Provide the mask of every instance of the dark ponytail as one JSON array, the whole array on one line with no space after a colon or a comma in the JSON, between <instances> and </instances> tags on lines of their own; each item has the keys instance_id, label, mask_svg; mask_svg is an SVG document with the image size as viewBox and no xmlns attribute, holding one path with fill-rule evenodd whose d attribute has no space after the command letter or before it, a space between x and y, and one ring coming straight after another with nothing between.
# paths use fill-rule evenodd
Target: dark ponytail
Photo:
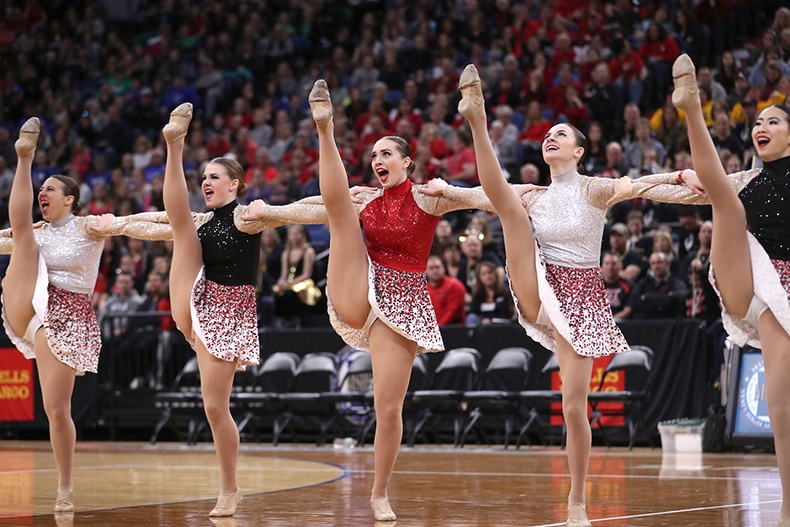
<instances>
[{"instance_id":1,"label":"dark ponytail","mask_svg":"<svg viewBox=\"0 0 790 527\"><path fill-rule=\"evenodd\" d=\"M73 178L63 175L54 175L51 177L61 182L63 186L63 194L66 196L73 196L74 200L71 207L71 212L75 215L79 215L82 205L80 202L80 186Z\"/></svg>"},{"instance_id":2,"label":"dark ponytail","mask_svg":"<svg viewBox=\"0 0 790 527\"><path fill-rule=\"evenodd\" d=\"M581 147L584 151L577 165L577 170L580 174L584 174L584 162L588 149L588 141L585 135L576 127L569 123L563 123L571 129L574 135L577 147Z\"/></svg>"},{"instance_id":3,"label":"dark ponytail","mask_svg":"<svg viewBox=\"0 0 790 527\"><path fill-rule=\"evenodd\" d=\"M416 166L412 158L412 154L411 149L409 144L406 140L401 137L397 136L386 136L381 139L386 139L391 141L395 143L398 151L404 157L410 157L410 162L406 169L408 177L416 170Z\"/></svg>"}]
</instances>

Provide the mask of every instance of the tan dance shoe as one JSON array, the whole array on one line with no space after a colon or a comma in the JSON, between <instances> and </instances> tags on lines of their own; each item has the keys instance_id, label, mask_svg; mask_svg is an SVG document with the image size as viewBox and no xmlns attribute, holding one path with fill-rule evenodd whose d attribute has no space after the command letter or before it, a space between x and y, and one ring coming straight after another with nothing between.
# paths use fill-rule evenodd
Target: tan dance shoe
<instances>
[{"instance_id":1,"label":"tan dance shoe","mask_svg":"<svg viewBox=\"0 0 790 527\"><path fill-rule=\"evenodd\" d=\"M389 502L388 497L370 498L371 507L373 511L375 520L378 521L396 521L396 515L392 510Z\"/></svg>"},{"instance_id":2,"label":"tan dance shoe","mask_svg":"<svg viewBox=\"0 0 790 527\"><path fill-rule=\"evenodd\" d=\"M32 117L23 124L20 130L20 137L15 143L15 148L18 157L26 157L32 155L36 148L40 131L40 120L36 117Z\"/></svg>"},{"instance_id":3,"label":"tan dance shoe","mask_svg":"<svg viewBox=\"0 0 790 527\"><path fill-rule=\"evenodd\" d=\"M183 103L174 109L170 115L170 121L163 129L163 135L168 143L172 143L184 137L186 134L193 115L193 105L190 103Z\"/></svg>"},{"instance_id":4,"label":"tan dance shoe","mask_svg":"<svg viewBox=\"0 0 790 527\"><path fill-rule=\"evenodd\" d=\"M676 60L673 65L672 71L674 84L674 90L672 96L672 102L674 106L684 111L691 107L692 103L699 98L699 91L696 76L695 66L690 58L687 54L682 54Z\"/></svg>"},{"instance_id":5,"label":"tan dance shoe","mask_svg":"<svg viewBox=\"0 0 790 527\"><path fill-rule=\"evenodd\" d=\"M242 501L243 495L240 488L234 494L220 494L215 507L209 514L210 517L225 517L234 515L238 504Z\"/></svg>"},{"instance_id":6,"label":"tan dance shoe","mask_svg":"<svg viewBox=\"0 0 790 527\"><path fill-rule=\"evenodd\" d=\"M73 495L73 488L61 489L60 487L57 491L57 496L56 501L54 507L54 512L57 513L74 512Z\"/></svg>"},{"instance_id":7,"label":"tan dance shoe","mask_svg":"<svg viewBox=\"0 0 790 527\"><path fill-rule=\"evenodd\" d=\"M484 109L484 100L482 91L481 82L477 69L472 63L465 67L459 79L459 87L462 98L458 105L458 111L462 116L471 121L480 111Z\"/></svg>"},{"instance_id":8,"label":"tan dance shoe","mask_svg":"<svg viewBox=\"0 0 790 527\"><path fill-rule=\"evenodd\" d=\"M333 115L333 110L330 95L327 84L323 79L319 79L315 83L308 97L308 101L311 109L313 119L319 129L325 129Z\"/></svg>"},{"instance_id":9,"label":"tan dance shoe","mask_svg":"<svg viewBox=\"0 0 790 527\"><path fill-rule=\"evenodd\" d=\"M591 523L588 518L586 511L586 506L583 504L572 504L568 506L568 518L566 522L566 527L591 527Z\"/></svg>"}]
</instances>

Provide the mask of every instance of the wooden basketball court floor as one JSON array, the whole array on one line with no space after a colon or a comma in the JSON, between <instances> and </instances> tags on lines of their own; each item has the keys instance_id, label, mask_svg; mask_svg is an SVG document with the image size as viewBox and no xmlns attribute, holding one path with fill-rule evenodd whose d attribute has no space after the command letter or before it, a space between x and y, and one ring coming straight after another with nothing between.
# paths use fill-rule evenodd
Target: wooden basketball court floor
<instances>
[{"instance_id":1,"label":"wooden basketball court floor","mask_svg":"<svg viewBox=\"0 0 790 527\"><path fill-rule=\"evenodd\" d=\"M242 445L238 474L245 496L234 518L209 520L208 513L215 503L219 477L216 457L210 444L187 447L180 444L78 443L75 461L75 514L52 514L57 479L53 456L47 442L4 441L0 443L0 526L161 526L280 527L317 526L484 527L495 526L544 527L564 525L568 487L565 452L556 448L535 447L515 449L468 447L457 449L447 446L403 448L397 463L390 490L391 502L399 521L374 523L368 503L373 467L372 448L338 450L328 447ZM775 456L767 454L663 454L661 450L594 447L587 487L589 513L594 526L679 526L774 527L778 521L780 488Z\"/></svg>"}]
</instances>

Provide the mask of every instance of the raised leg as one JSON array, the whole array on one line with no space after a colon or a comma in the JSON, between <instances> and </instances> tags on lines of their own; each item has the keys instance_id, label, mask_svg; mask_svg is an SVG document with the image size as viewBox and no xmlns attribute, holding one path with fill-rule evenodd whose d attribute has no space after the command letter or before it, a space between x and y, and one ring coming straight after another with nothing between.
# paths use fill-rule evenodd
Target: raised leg
<instances>
[{"instance_id":1,"label":"raised leg","mask_svg":"<svg viewBox=\"0 0 790 527\"><path fill-rule=\"evenodd\" d=\"M673 104L685 112L692 158L695 170L712 204L714 230L711 253L718 288L725 306L736 316L741 317L746 314L754 292L749 246L746 231L746 221L744 208L727 177L704 120L699 99L694 65L685 53L677 59L673 67L673 74L675 89L672 96Z\"/></svg>"},{"instance_id":2,"label":"raised leg","mask_svg":"<svg viewBox=\"0 0 790 527\"><path fill-rule=\"evenodd\" d=\"M176 108L171 114L170 122L164 127L163 132L167 142L167 155L163 191L163 199L169 222L173 232L174 242L173 257L169 282L172 314L177 325L187 338L191 338L192 328L190 305L192 288L202 263L202 250L189 207L188 193L183 166L183 154L186 131L192 116L192 104L184 103Z\"/></svg>"},{"instance_id":3,"label":"raised leg","mask_svg":"<svg viewBox=\"0 0 790 527\"><path fill-rule=\"evenodd\" d=\"M370 310L368 299L368 266L367 253L360 229L358 216L350 197L346 172L335 141L330 95L325 81L317 80L309 96L309 101L319 137L319 178L321 194L328 214L330 233L330 254L327 270L327 289L339 317L351 327L360 328L365 324Z\"/></svg>"},{"instance_id":4,"label":"raised leg","mask_svg":"<svg viewBox=\"0 0 790 527\"><path fill-rule=\"evenodd\" d=\"M3 298L6 308L6 314L13 331L20 336L24 335L30 321L34 314L32 303L38 269L38 249L33 232L31 208L34 199L31 176L33 160L40 127L38 118L32 118L24 123L20 131L20 137L15 144L18 157L17 167L9 199L9 219L13 234L13 244L11 257L3 283Z\"/></svg>"},{"instance_id":5,"label":"raised leg","mask_svg":"<svg viewBox=\"0 0 790 527\"><path fill-rule=\"evenodd\" d=\"M519 301L519 308L526 319L533 322L537 319L540 307L534 240L528 216L519 198L511 189L504 178L500 164L488 134L485 106L479 75L474 65L468 65L463 72L459 81L462 98L458 107L459 111L469 122L473 140L478 173L483 189L499 215L502 224L508 268L512 287Z\"/></svg>"},{"instance_id":6,"label":"raised leg","mask_svg":"<svg viewBox=\"0 0 790 527\"><path fill-rule=\"evenodd\" d=\"M759 323L759 330L765 369L766 394L768 411L771 424L773 430L776 454L782 488L782 503L780 517L783 525L790 525L790 403L786 395L786 388L790 383L790 336L783 328L770 310L766 310L760 318Z\"/></svg>"},{"instance_id":7,"label":"raised leg","mask_svg":"<svg viewBox=\"0 0 790 527\"><path fill-rule=\"evenodd\" d=\"M379 505L383 507L382 499L388 498L387 490L389 482L397 457L403 434L402 409L417 348L416 343L401 336L380 321L376 321L371 329L371 351L374 391L374 403L376 415L376 429L374 443L374 484L370 495L377 520L388 519L395 519L394 513L388 518L386 509L380 514L377 510L375 501L379 501Z\"/></svg>"},{"instance_id":8,"label":"raised leg","mask_svg":"<svg viewBox=\"0 0 790 527\"><path fill-rule=\"evenodd\" d=\"M589 387L592 371L593 359L578 355L569 344L555 331L557 338L557 350L562 378L562 397L563 415L567 431L567 442L568 462L571 479L571 488L568 498L569 507L576 505L584 505L586 501L584 493L589 461L592 437L587 411Z\"/></svg>"},{"instance_id":9,"label":"raised leg","mask_svg":"<svg viewBox=\"0 0 790 527\"><path fill-rule=\"evenodd\" d=\"M35 352L44 408L49 422L50 441L52 446L58 471L58 483L59 495L63 491L70 491L73 485L72 473L73 469L73 461L76 439L76 430L71 414L71 401L76 373L74 369L59 361L53 354L46 339L43 328L39 328L35 336Z\"/></svg>"}]
</instances>

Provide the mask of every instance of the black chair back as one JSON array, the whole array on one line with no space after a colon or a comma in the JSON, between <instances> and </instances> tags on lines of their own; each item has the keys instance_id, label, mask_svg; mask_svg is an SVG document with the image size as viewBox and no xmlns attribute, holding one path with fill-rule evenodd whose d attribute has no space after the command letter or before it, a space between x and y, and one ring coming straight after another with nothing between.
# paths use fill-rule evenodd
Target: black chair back
<instances>
[{"instance_id":1,"label":"black chair back","mask_svg":"<svg viewBox=\"0 0 790 527\"><path fill-rule=\"evenodd\" d=\"M255 391L270 393L286 393L291 390L296 369L299 362L299 358L297 354L286 352L278 352L269 356L260 367L257 374L257 379L255 387Z\"/></svg>"},{"instance_id":2,"label":"black chair back","mask_svg":"<svg viewBox=\"0 0 790 527\"><path fill-rule=\"evenodd\" d=\"M333 379L337 373L337 357L332 354L324 352L317 352L305 355L301 360L296 370L293 385L291 391L299 393L327 392L332 390Z\"/></svg>"},{"instance_id":3,"label":"black chair back","mask_svg":"<svg viewBox=\"0 0 790 527\"><path fill-rule=\"evenodd\" d=\"M471 348L466 349L462 348L458 348L447 353L442 361L437 368L434 377L431 388L435 390L453 390L468 391L475 388L478 374L479 352Z\"/></svg>"},{"instance_id":4,"label":"black chair back","mask_svg":"<svg viewBox=\"0 0 790 527\"><path fill-rule=\"evenodd\" d=\"M532 354L524 348L518 347L508 347L500 350L495 354L485 371L480 390L492 390L519 391L525 389L529 376L529 368L532 358Z\"/></svg>"}]
</instances>

